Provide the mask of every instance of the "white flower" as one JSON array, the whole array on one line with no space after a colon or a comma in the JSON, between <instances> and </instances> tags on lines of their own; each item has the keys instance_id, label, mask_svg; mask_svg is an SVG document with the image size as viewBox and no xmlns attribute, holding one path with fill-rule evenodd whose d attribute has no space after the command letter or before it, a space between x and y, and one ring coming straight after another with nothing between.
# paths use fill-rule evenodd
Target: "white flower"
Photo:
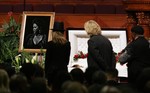
<instances>
[{"instance_id":1,"label":"white flower","mask_svg":"<svg viewBox=\"0 0 150 93\"><path fill-rule=\"evenodd\" d=\"M34 55L31 61L32 64L35 64L37 61L37 56L38 54L36 52L35 57Z\"/></svg>"},{"instance_id":2,"label":"white flower","mask_svg":"<svg viewBox=\"0 0 150 93\"><path fill-rule=\"evenodd\" d=\"M15 55L15 60L18 64L21 59L20 56L21 58L21 54L20 54L16 56Z\"/></svg>"},{"instance_id":3,"label":"white flower","mask_svg":"<svg viewBox=\"0 0 150 93\"><path fill-rule=\"evenodd\" d=\"M27 63L31 62L26 58L25 57L25 62Z\"/></svg>"}]
</instances>

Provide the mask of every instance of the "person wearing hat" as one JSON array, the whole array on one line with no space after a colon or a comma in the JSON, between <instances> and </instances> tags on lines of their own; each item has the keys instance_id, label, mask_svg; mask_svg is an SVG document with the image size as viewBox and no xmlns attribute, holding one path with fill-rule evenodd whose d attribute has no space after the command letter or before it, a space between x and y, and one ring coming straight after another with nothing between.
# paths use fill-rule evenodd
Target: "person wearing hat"
<instances>
[{"instance_id":1,"label":"person wearing hat","mask_svg":"<svg viewBox=\"0 0 150 93\"><path fill-rule=\"evenodd\" d=\"M132 85L136 84L136 80L138 76L141 72L144 69L148 67L150 67L150 51L149 44L148 40L144 37L144 30L142 26L136 25L131 28L131 35L133 39L132 42L131 42L126 46L119 58L119 61L122 66L123 64L127 63L128 71L128 82Z\"/></svg>"},{"instance_id":2,"label":"person wearing hat","mask_svg":"<svg viewBox=\"0 0 150 93\"><path fill-rule=\"evenodd\" d=\"M62 22L54 22L54 26L52 30L52 40L47 43L46 52L45 67L45 73L47 80L48 78L48 83L50 86L53 82L51 81L54 81L55 75L56 74L58 73L56 72L63 71L67 71L68 73L68 69L67 66L69 62L71 48L70 43L64 36L64 23Z\"/></svg>"}]
</instances>

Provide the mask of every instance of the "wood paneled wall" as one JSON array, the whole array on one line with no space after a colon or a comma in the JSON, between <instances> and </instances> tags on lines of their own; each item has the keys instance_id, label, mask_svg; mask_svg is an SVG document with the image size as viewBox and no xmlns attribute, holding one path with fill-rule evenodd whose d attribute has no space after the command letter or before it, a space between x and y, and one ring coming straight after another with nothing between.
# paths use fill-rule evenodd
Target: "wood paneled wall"
<instances>
[{"instance_id":1,"label":"wood paneled wall","mask_svg":"<svg viewBox=\"0 0 150 93\"><path fill-rule=\"evenodd\" d=\"M63 21L65 24L65 28L83 28L83 25L85 21L89 20L93 19L91 20L96 20L101 26L103 28L125 28L126 26L126 16L128 15L124 14L56 14L55 16L55 20L58 21ZM1 27L3 23L4 25L5 20L7 22L9 19L9 15L8 17L7 13L0 13L0 27ZM22 14L20 13L15 13L14 15L13 13L13 17L17 20L16 21L21 23L22 18Z\"/></svg>"},{"instance_id":2,"label":"wood paneled wall","mask_svg":"<svg viewBox=\"0 0 150 93\"><path fill-rule=\"evenodd\" d=\"M83 26L85 22L92 19L93 20L97 21L103 29L104 28L121 29L119 28L123 29L122 28L126 29L126 16L128 15L124 14L56 14L55 17L55 21L60 21L64 22L65 28L65 29L70 28L81 28L85 27ZM0 27L1 27L3 23L4 25L4 20L8 21L9 18L6 13L1 13L0 16ZM22 19L19 18L22 18L22 14L18 13L15 14L13 14L13 15L17 22L21 22ZM1 30L2 32L2 27Z\"/></svg>"},{"instance_id":3,"label":"wood paneled wall","mask_svg":"<svg viewBox=\"0 0 150 93\"><path fill-rule=\"evenodd\" d=\"M80 14L76 13L72 14L64 13L56 13L55 20L58 21L63 21L65 25L65 29L70 28L83 28L83 26L84 22L89 20L91 19L95 20L100 24L102 28L112 28L117 29L122 28L126 28L126 17L127 15L125 13L121 14L117 13L119 14L113 13L115 14L95 14ZM84 4L84 5L88 4L96 6L97 5L115 5L113 6L123 5L122 2L122 0L0 0L0 4L6 4L11 5L20 4L24 4L24 1L27 4L32 4L34 6L38 4L51 4L55 6L63 4L68 4L73 5ZM4 22L4 20L7 20L7 12L5 13L0 13L0 28L2 32L2 30L1 26ZM21 13L15 13L14 15L15 19L21 22L21 20L17 18L21 17Z\"/></svg>"},{"instance_id":4,"label":"wood paneled wall","mask_svg":"<svg viewBox=\"0 0 150 93\"><path fill-rule=\"evenodd\" d=\"M111 4L117 5L115 4L119 5L117 4L122 4L122 0L0 0L1 3L12 3L10 4L24 3L24 2L27 3L32 4L30 3L35 4L47 3L58 4L69 4L70 3L71 4L73 3L76 4L74 3L79 4L98 4L96 3L101 4L109 4L113 5Z\"/></svg>"}]
</instances>

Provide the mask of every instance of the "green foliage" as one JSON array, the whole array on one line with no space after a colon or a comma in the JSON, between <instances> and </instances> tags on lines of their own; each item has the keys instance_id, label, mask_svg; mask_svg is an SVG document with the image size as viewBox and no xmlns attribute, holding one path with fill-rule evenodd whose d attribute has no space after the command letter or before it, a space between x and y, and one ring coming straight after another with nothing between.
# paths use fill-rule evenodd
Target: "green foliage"
<instances>
[{"instance_id":1,"label":"green foliage","mask_svg":"<svg viewBox=\"0 0 150 93\"><path fill-rule=\"evenodd\" d=\"M21 27L21 24L17 24L17 23L13 17L11 15L10 18L9 22L7 22L5 21L3 25L2 26L2 27L4 31L0 33L0 36L4 36L13 35L18 35L20 31Z\"/></svg>"},{"instance_id":2,"label":"green foliage","mask_svg":"<svg viewBox=\"0 0 150 93\"><path fill-rule=\"evenodd\" d=\"M15 60L15 56L18 55L19 41L19 36L21 25L20 23L17 23L12 15L12 12L8 12L9 21L7 23L5 19L4 21L4 24L2 26L3 30L4 31L0 32L0 63L6 62L10 61L8 62L13 62Z\"/></svg>"},{"instance_id":3,"label":"green foliage","mask_svg":"<svg viewBox=\"0 0 150 93\"><path fill-rule=\"evenodd\" d=\"M1 64L2 63L6 61L12 61L10 62L14 61L15 56L18 54L18 49L19 43L18 45L19 40L18 36L12 35L10 36L0 36L0 54L1 52L0 59Z\"/></svg>"},{"instance_id":4,"label":"green foliage","mask_svg":"<svg viewBox=\"0 0 150 93\"><path fill-rule=\"evenodd\" d=\"M8 13L9 19L9 20L7 23L4 19L4 24L2 25L3 31L4 32L0 32L0 63L6 63L6 62L10 63L14 68L15 66L16 72L19 72L20 69L22 64L25 63L26 63L30 62L34 64L38 64L42 66L43 68L44 66L44 62L42 61L45 61L45 53L44 53L42 48L41 50L41 56L40 54L41 59L39 63L38 60L39 62L38 58L39 56L37 52L35 56L34 57L31 53L23 51L20 53L18 53L19 45L19 37L21 26L21 24L17 23L13 17L11 12ZM43 59L42 57L42 53L44 57Z\"/></svg>"},{"instance_id":5,"label":"green foliage","mask_svg":"<svg viewBox=\"0 0 150 93\"><path fill-rule=\"evenodd\" d=\"M31 62L32 58L32 57L31 53L23 51L21 53L21 62L23 63L27 63L27 61Z\"/></svg>"}]
</instances>

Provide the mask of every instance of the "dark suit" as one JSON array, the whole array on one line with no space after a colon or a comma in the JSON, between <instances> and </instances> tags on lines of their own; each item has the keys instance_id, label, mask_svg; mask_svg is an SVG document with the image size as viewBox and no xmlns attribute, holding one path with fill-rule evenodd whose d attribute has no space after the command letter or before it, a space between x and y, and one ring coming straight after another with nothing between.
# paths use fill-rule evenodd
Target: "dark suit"
<instances>
[{"instance_id":1,"label":"dark suit","mask_svg":"<svg viewBox=\"0 0 150 93\"><path fill-rule=\"evenodd\" d=\"M116 62L115 57L112 46L111 42L108 40L109 39L101 35L94 35L93 37L92 35L88 41L88 57L87 59L89 68L91 66L93 66L99 68L104 71L108 68L115 68Z\"/></svg>"},{"instance_id":2,"label":"dark suit","mask_svg":"<svg viewBox=\"0 0 150 93\"><path fill-rule=\"evenodd\" d=\"M53 78L52 78L57 71L63 71L61 70L67 71L67 66L69 62L70 55L70 51L71 47L70 46L70 42L64 43L66 44L55 43L52 41L50 41L49 43L48 41L46 54L45 67L45 74L49 81L50 84L52 80L53 82Z\"/></svg>"},{"instance_id":3,"label":"dark suit","mask_svg":"<svg viewBox=\"0 0 150 93\"><path fill-rule=\"evenodd\" d=\"M129 55L129 58L127 58L126 62L128 62L127 67L128 65L128 78L130 83L134 83L136 79L140 73L144 68L150 67L150 53L149 44L148 40L147 40L142 36L139 37L135 40L127 45L125 49L126 52L127 50L127 55Z\"/></svg>"}]
</instances>

